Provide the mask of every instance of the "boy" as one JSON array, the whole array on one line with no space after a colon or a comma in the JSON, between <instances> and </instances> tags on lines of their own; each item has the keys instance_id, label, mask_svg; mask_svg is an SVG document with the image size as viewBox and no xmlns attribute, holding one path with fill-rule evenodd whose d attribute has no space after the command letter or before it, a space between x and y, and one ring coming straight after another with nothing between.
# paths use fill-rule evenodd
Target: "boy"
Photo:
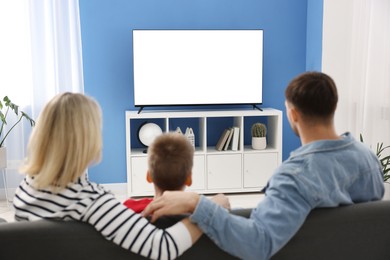
<instances>
[{"instance_id":1,"label":"boy","mask_svg":"<svg viewBox=\"0 0 390 260\"><path fill-rule=\"evenodd\" d=\"M166 189L172 191L175 190L184 190L186 186L190 186L192 183L192 172L194 149L188 139L182 134L171 132L173 133L165 133L157 137L148 149L148 169L146 176L147 181L154 184L155 198L161 196ZM124 205L138 213L142 212L147 205L154 199L150 198L144 198L139 200L131 199L124 201Z\"/></svg>"}]
</instances>

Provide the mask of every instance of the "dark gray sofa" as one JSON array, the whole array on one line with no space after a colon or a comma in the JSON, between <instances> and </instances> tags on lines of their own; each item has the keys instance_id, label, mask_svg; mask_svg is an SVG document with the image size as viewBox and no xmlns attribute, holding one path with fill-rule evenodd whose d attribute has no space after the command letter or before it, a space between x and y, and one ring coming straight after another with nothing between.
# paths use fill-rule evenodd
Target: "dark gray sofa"
<instances>
[{"instance_id":1,"label":"dark gray sofa","mask_svg":"<svg viewBox=\"0 0 390 260\"><path fill-rule=\"evenodd\" d=\"M330 260L345 259L361 260L390 260L390 201L377 201L327 209L316 209L312 211L299 231L289 242L286 246L273 256L273 260L289 259L310 260ZM0 260L37 259L43 260L48 259L91 259L95 260L106 259L145 259L121 248L106 240L89 225L77 222L66 222L42 220L35 222L22 222L0 223ZM199 241L190 249L183 254L179 259L236 259L219 249L204 234ZM250 213L250 209L237 210L233 213L247 217Z\"/></svg>"}]
</instances>

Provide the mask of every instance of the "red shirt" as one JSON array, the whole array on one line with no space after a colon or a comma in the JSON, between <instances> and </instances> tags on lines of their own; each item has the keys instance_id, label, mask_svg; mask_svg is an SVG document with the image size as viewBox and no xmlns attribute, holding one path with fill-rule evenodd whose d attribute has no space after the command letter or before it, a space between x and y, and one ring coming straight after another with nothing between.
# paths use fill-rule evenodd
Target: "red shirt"
<instances>
[{"instance_id":1,"label":"red shirt","mask_svg":"<svg viewBox=\"0 0 390 260\"><path fill-rule=\"evenodd\" d=\"M133 199L127 199L127 200L123 202L123 204L137 213L141 213L146 207L153 199L151 198L144 198L142 199L137 199L139 200Z\"/></svg>"}]
</instances>

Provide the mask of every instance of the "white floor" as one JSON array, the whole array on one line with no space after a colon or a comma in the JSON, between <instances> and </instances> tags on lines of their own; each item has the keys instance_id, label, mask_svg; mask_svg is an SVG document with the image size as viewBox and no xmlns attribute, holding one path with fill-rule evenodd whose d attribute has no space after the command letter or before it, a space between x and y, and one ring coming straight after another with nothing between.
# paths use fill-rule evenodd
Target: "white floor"
<instances>
[{"instance_id":1,"label":"white floor","mask_svg":"<svg viewBox=\"0 0 390 260\"><path fill-rule=\"evenodd\" d=\"M4 219L8 222L10 222L14 221L14 211L13 211L11 203L7 203L5 200L1 200L3 201L0 201L0 218Z\"/></svg>"},{"instance_id":2,"label":"white floor","mask_svg":"<svg viewBox=\"0 0 390 260\"><path fill-rule=\"evenodd\" d=\"M243 194L228 194L229 200L230 200L231 208L252 208L256 206L262 199L264 195L257 193L247 193ZM0 200L0 218L4 219L8 222L13 222L14 220L14 212L11 201L8 203L4 200ZM127 198L123 195L117 194L117 198L122 201Z\"/></svg>"}]
</instances>

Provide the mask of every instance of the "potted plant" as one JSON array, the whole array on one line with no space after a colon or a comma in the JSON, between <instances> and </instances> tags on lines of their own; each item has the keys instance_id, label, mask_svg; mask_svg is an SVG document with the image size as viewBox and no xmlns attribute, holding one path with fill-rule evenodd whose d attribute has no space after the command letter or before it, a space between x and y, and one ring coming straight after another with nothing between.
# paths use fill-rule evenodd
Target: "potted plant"
<instances>
[{"instance_id":1,"label":"potted plant","mask_svg":"<svg viewBox=\"0 0 390 260\"><path fill-rule=\"evenodd\" d=\"M376 148L376 155L381 163L383 171L383 176L384 182L390 183L389 181L390 177L390 155L388 155L382 158L383 153L385 150L390 148L390 144L389 146L384 146L383 143L377 143ZM361 133L360 136L360 140L363 144L363 138Z\"/></svg>"},{"instance_id":2,"label":"potted plant","mask_svg":"<svg viewBox=\"0 0 390 260\"><path fill-rule=\"evenodd\" d=\"M383 143L377 143L376 148L376 155L378 158L382 166L383 172L383 178L385 187L385 191L383 199L386 200L390 200L390 154L385 155L387 156L382 157L384 152L388 149L390 148L390 144L389 146L384 146ZM363 144L363 138L361 133L360 136L360 140Z\"/></svg>"},{"instance_id":3,"label":"potted plant","mask_svg":"<svg viewBox=\"0 0 390 260\"><path fill-rule=\"evenodd\" d=\"M265 124L259 123L254 123L252 126L251 130L252 134L252 148L257 150L261 150L266 148L267 143L266 142L266 137L267 129Z\"/></svg>"},{"instance_id":4,"label":"potted plant","mask_svg":"<svg viewBox=\"0 0 390 260\"><path fill-rule=\"evenodd\" d=\"M0 129L0 169L2 169L6 168L7 164L6 147L4 147L4 143L7 137L17 124L20 123L23 118L24 118L29 122L31 126L35 126L35 121L28 116L25 112L21 111L19 111L19 106L11 102L11 100L7 97L9 96L5 96L2 101L0 99L0 118L1 122ZM6 132L4 126L7 125L7 117L11 111L13 111L17 117L17 120Z\"/></svg>"},{"instance_id":5,"label":"potted plant","mask_svg":"<svg viewBox=\"0 0 390 260\"><path fill-rule=\"evenodd\" d=\"M388 181L390 178L390 155L388 155L382 158L382 151L383 153L386 149L390 148L390 146L383 146L383 143L378 143L376 149L376 154L382 165L383 173L383 178L385 182L389 183Z\"/></svg>"}]
</instances>

